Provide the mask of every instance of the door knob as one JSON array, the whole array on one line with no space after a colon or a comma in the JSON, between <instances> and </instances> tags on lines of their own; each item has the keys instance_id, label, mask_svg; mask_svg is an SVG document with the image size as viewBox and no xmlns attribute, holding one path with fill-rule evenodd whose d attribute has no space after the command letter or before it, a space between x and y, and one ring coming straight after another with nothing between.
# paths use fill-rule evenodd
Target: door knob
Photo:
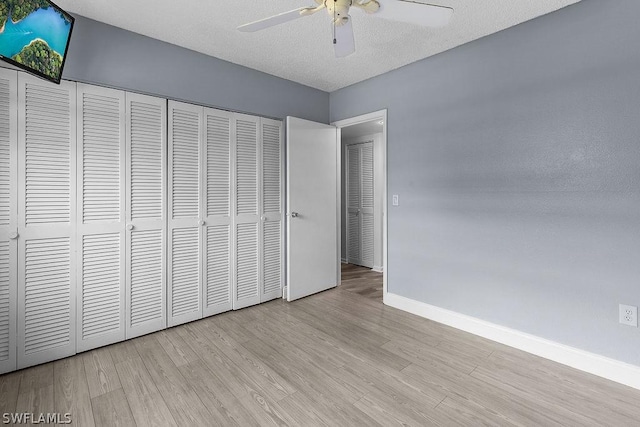
<instances>
[{"instance_id":1,"label":"door knob","mask_svg":"<svg viewBox=\"0 0 640 427\"><path fill-rule=\"evenodd\" d=\"M199 220L198 223L199 226L203 226L205 225L205 221L203 220Z\"/></svg>"},{"instance_id":2,"label":"door knob","mask_svg":"<svg viewBox=\"0 0 640 427\"><path fill-rule=\"evenodd\" d=\"M268 218L264 215L262 216L261 217L261 221L265 222L267 219Z\"/></svg>"},{"instance_id":3,"label":"door knob","mask_svg":"<svg viewBox=\"0 0 640 427\"><path fill-rule=\"evenodd\" d=\"M14 232L10 234L9 237L10 240L14 240L18 239L19 235L19 233L18 232Z\"/></svg>"},{"instance_id":4,"label":"door knob","mask_svg":"<svg viewBox=\"0 0 640 427\"><path fill-rule=\"evenodd\" d=\"M291 217L293 218L297 218L299 215L299 213L295 212L291 212Z\"/></svg>"},{"instance_id":5,"label":"door knob","mask_svg":"<svg viewBox=\"0 0 640 427\"><path fill-rule=\"evenodd\" d=\"M135 228L133 224L128 224L127 227L128 230L131 231L135 229L133 228Z\"/></svg>"}]
</instances>

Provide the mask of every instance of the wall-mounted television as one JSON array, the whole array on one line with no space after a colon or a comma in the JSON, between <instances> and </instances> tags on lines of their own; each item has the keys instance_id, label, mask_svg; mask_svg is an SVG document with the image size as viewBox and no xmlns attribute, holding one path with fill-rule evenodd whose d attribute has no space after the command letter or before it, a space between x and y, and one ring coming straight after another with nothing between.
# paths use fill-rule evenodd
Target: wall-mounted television
<instances>
[{"instance_id":1,"label":"wall-mounted television","mask_svg":"<svg viewBox=\"0 0 640 427\"><path fill-rule=\"evenodd\" d=\"M72 16L48 0L0 0L0 58L27 71L56 83L60 83L70 38L75 20Z\"/></svg>"}]
</instances>

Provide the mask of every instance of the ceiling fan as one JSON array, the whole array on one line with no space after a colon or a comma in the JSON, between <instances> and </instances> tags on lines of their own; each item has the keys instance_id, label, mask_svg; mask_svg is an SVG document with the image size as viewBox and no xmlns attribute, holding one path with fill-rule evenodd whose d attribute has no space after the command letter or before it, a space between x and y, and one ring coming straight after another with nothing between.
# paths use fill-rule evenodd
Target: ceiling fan
<instances>
[{"instance_id":1,"label":"ceiling fan","mask_svg":"<svg viewBox=\"0 0 640 427\"><path fill-rule=\"evenodd\" d=\"M453 9L446 7L422 3L416 1L402 0L315 0L317 7L303 7L240 26L238 30L244 32L254 32L297 19L304 16L308 16L325 9L332 19L333 42L336 57L345 57L355 52L355 43L350 13L351 6L373 16L389 20L419 25L427 27L441 27L447 25L453 13Z\"/></svg>"}]
</instances>

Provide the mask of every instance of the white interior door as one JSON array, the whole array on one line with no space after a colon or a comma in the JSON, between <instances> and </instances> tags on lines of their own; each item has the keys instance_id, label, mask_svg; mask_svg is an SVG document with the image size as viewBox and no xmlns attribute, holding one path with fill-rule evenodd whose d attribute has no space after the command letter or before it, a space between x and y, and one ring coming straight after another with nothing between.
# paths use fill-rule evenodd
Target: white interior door
<instances>
[{"instance_id":1,"label":"white interior door","mask_svg":"<svg viewBox=\"0 0 640 427\"><path fill-rule=\"evenodd\" d=\"M204 222L200 216L201 190L200 186L202 162L201 150L203 113L203 107L170 101L169 106L169 175L170 179L169 198L170 211L168 225L168 270L167 274L168 286L168 326L173 326L202 318L202 271L201 267L202 253L202 226Z\"/></svg>"},{"instance_id":2,"label":"white interior door","mask_svg":"<svg viewBox=\"0 0 640 427\"><path fill-rule=\"evenodd\" d=\"M235 169L235 266L234 270L235 278L233 308L237 309L260 303L260 249L261 245L259 208L260 204L259 180L260 174L260 145L259 118L252 116L236 114L235 128L236 140L234 153Z\"/></svg>"},{"instance_id":3,"label":"white interior door","mask_svg":"<svg viewBox=\"0 0 640 427\"><path fill-rule=\"evenodd\" d=\"M0 374L16 369L16 350L17 270L18 266L17 259L18 240L17 227L17 119L17 72L12 70L0 69Z\"/></svg>"},{"instance_id":4,"label":"white interior door","mask_svg":"<svg viewBox=\"0 0 640 427\"><path fill-rule=\"evenodd\" d=\"M127 224L126 285L126 339L132 338L165 328L166 324L166 266L165 257L167 240L166 236L167 194L166 190L167 172L167 103L165 99L136 94L126 93L127 151L126 220Z\"/></svg>"},{"instance_id":5,"label":"white interior door","mask_svg":"<svg viewBox=\"0 0 640 427\"><path fill-rule=\"evenodd\" d=\"M125 141L125 93L121 91L82 84L77 85L77 121L78 125L77 162L78 179L77 234L78 261L77 282L79 286L77 296L77 351L81 352L125 339Z\"/></svg>"},{"instance_id":6,"label":"white interior door","mask_svg":"<svg viewBox=\"0 0 640 427\"><path fill-rule=\"evenodd\" d=\"M360 265L362 263L361 242L361 176L360 172L361 156L359 145L347 145L347 152L346 161L348 170L346 175L347 179L347 193L346 197L347 203L347 263Z\"/></svg>"},{"instance_id":7,"label":"white interior door","mask_svg":"<svg viewBox=\"0 0 640 427\"><path fill-rule=\"evenodd\" d=\"M338 182L340 151L339 132L335 127L287 116L287 210L287 300L292 301L337 286L339 279L339 255L340 233L338 220L340 212L339 186Z\"/></svg>"},{"instance_id":8,"label":"white interior door","mask_svg":"<svg viewBox=\"0 0 640 427\"><path fill-rule=\"evenodd\" d=\"M210 316L232 309L233 258L232 207L232 176L231 165L232 143L235 139L235 121L233 113L205 108L204 113L205 124L204 129L204 158L205 166L204 193L205 199L202 205L204 220L204 252L205 260L203 264L204 273L203 316Z\"/></svg>"},{"instance_id":9,"label":"white interior door","mask_svg":"<svg viewBox=\"0 0 640 427\"><path fill-rule=\"evenodd\" d=\"M18 277L18 369L71 355L76 353L76 164L76 83L64 82L57 85L20 73L18 89L18 196L19 269Z\"/></svg>"},{"instance_id":10,"label":"white interior door","mask_svg":"<svg viewBox=\"0 0 640 427\"><path fill-rule=\"evenodd\" d=\"M282 176L283 162L283 129L282 122L263 118L260 120L262 148L262 166L261 170L262 198L261 232L262 238L261 263L261 302L281 297L284 278L283 270L284 260L284 240L283 225L284 221L283 208L283 195L284 181Z\"/></svg>"},{"instance_id":11,"label":"white interior door","mask_svg":"<svg viewBox=\"0 0 640 427\"><path fill-rule=\"evenodd\" d=\"M360 170L361 194L360 213L361 265L372 269L374 265L374 173L374 149L373 142L368 142L360 145L360 157L361 161Z\"/></svg>"}]
</instances>

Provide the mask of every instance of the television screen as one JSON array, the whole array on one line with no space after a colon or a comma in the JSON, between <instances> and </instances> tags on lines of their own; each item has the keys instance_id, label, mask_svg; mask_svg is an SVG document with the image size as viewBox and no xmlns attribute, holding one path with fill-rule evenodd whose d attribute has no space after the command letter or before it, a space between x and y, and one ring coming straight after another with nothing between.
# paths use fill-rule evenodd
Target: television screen
<instances>
[{"instance_id":1,"label":"television screen","mask_svg":"<svg viewBox=\"0 0 640 427\"><path fill-rule=\"evenodd\" d=\"M48 79L56 83L60 83L69 41L75 19L50 1L46 0L0 0L0 57L6 61L44 78Z\"/></svg>"}]
</instances>

